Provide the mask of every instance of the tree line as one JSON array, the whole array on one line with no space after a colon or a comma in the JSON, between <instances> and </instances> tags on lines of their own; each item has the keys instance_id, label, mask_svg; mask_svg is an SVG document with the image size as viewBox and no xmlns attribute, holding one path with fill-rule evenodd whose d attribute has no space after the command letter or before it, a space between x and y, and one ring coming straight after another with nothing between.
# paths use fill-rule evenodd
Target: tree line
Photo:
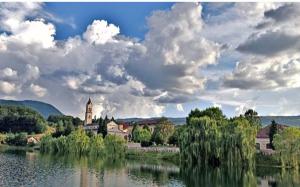
<instances>
[{"instance_id":1,"label":"tree line","mask_svg":"<svg viewBox=\"0 0 300 187\"><path fill-rule=\"evenodd\" d=\"M59 154L69 154L79 156L87 155L96 156L107 156L105 155L113 156L117 158L119 157L123 157L126 149L126 144L125 140L121 137L114 135L107 135L104 139L101 134L90 134L90 137L82 128L78 128L78 129L72 132L67 136L63 135L57 138L53 137L50 135L43 137L40 144L40 150L42 153Z\"/></svg>"},{"instance_id":2,"label":"tree line","mask_svg":"<svg viewBox=\"0 0 300 187\"><path fill-rule=\"evenodd\" d=\"M41 115L37 112L29 108L18 106L0 106L0 132L5 133L10 133L8 132L15 133L25 132L30 133L40 133L44 132L47 128L47 123Z\"/></svg>"}]
</instances>

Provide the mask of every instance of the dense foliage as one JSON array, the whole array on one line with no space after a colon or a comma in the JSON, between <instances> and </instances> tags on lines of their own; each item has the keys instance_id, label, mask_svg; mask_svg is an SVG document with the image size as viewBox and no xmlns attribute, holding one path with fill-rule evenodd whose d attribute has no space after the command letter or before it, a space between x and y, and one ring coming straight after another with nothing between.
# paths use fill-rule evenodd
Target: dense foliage
<instances>
[{"instance_id":1,"label":"dense foliage","mask_svg":"<svg viewBox=\"0 0 300 187\"><path fill-rule=\"evenodd\" d=\"M169 138L168 142L169 144L179 146L179 141L181 132L183 132L185 127L187 126L185 125L177 125L179 126L175 126L175 129L173 133Z\"/></svg>"},{"instance_id":2,"label":"dense foliage","mask_svg":"<svg viewBox=\"0 0 300 187\"><path fill-rule=\"evenodd\" d=\"M64 125L65 127L67 124L71 124L76 127L81 126L79 125L83 125L83 121L80 118L71 116L61 115L50 115L47 120L48 121L54 123L58 123L60 120Z\"/></svg>"},{"instance_id":3,"label":"dense foliage","mask_svg":"<svg viewBox=\"0 0 300 187\"><path fill-rule=\"evenodd\" d=\"M126 143L123 137L117 136L118 135L113 135L109 134L104 138L105 150L107 154L111 157L124 157L124 154L126 150Z\"/></svg>"},{"instance_id":4,"label":"dense foliage","mask_svg":"<svg viewBox=\"0 0 300 187\"><path fill-rule=\"evenodd\" d=\"M21 132L34 133L39 133L44 132L47 128L47 123L39 113L31 109L19 106L0 106L0 132L8 132L17 133Z\"/></svg>"},{"instance_id":5,"label":"dense foliage","mask_svg":"<svg viewBox=\"0 0 300 187\"><path fill-rule=\"evenodd\" d=\"M160 144L164 145L166 144L173 133L174 131L174 126L170 121L165 118L162 118L159 123L154 129L154 131L152 135L152 141L156 143L156 144Z\"/></svg>"},{"instance_id":6,"label":"dense foliage","mask_svg":"<svg viewBox=\"0 0 300 187\"><path fill-rule=\"evenodd\" d=\"M151 133L149 127L148 129L146 128L142 128L138 125L134 126L134 127L132 131L132 140L135 142L149 142L151 139Z\"/></svg>"},{"instance_id":7,"label":"dense foliage","mask_svg":"<svg viewBox=\"0 0 300 187\"><path fill-rule=\"evenodd\" d=\"M180 143L181 159L184 164L195 164L205 166L209 165L216 166L222 165L231 166L238 164L245 166L250 166L254 163L255 147L255 140L257 128L250 123L246 118L242 116L235 118L229 120L225 118L220 109L213 108L209 108L208 111L192 111L187 119L188 124L180 135ZM212 111L218 111L216 116L212 114Z\"/></svg>"},{"instance_id":8,"label":"dense foliage","mask_svg":"<svg viewBox=\"0 0 300 187\"><path fill-rule=\"evenodd\" d=\"M273 144L274 144L276 151L278 154L281 163L283 167L290 167L298 169L300 165L300 129L295 127L289 127L284 129L274 136Z\"/></svg>"},{"instance_id":9,"label":"dense foliage","mask_svg":"<svg viewBox=\"0 0 300 187\"><path fill-rule=\"evenodd\" d=\"M116 156L114 155L120 156L124 154L125 146L125 141L123 138L113 135L108 135L103 139L101 134L90 137L87 135L83 129L79 128L71 133L70 135L66 136L60 136L59 138L55 138L50 136L46 136L42 138L40 145L40 149L42 153L51 153L66 154L79 155L77 156L86 155L91 155L96 156L103 155L107 154L111 156Z\"/></svg>"},{"instance_id":10,"label":"dense foliage","mask_svg":"<svg viewBox=\"0 0 300 187\"><path fill-rule=\"evenodd\" d=\"M99 127L98 129L98 133L102 134L102 135L104 138L107 134L107 124L109 121L108 117L106 116L103 120L102 117L98 119L98 123Z\"/></svg>"},{"instance_id":11,"label":"dense foliage","mask_svg":"<svg viewBox=\"0 0 300 187\"><path fill-rule=\"evenodd\" d=\"M244 115L246 119L251 123L249 124L259 127L261 127L261 121L259 117L257 112L252 109L250 109L246 111Z\"/></svg>"},{"instance_id":12,"label":"dense foliage","mask_svg":"<svg viewBox=\"0 0 300 187\"><path fill-rule=\"evenodd\" d=\"M220 108L216 107L211 107L201 111L200 110L196 108L195 110L192 110L186 119L186 124L189 125L190 123L190 119L193 117L201 117L206 116L211 118L212 119L216 119L214 120L220 121L225 119L225 117L222 112Z\"/></svg>"},{"instance_id":13,"label":"dense foliage","mask_svg":"<svg viewBox=\"0 0 300 187\"><path fill-rule=\"evenodd\" d=\"M278 128L278 124L273 120L272 120L269 133L269 138L271 147L274 149L274 146L273 141L274 137L278 132L279 131Z\"/></svg>"},{"instance_id":14,"label":"dense foliage","mask_svg":"<svg viewBox=\"0 0 300 187\"><path fill-rule=\"evenodd\" d=\"M54 137L58 137L62 135L66 136L70 134L71 132L75 130L75 128L81 125L83 125L83 123L81 119L77 117L75 118L71 116L59 115L50 115L47 120L51 126L55 128L55 132L53 135Z\"/></svg>"},{"instance_id":15,"label":"dense foliage","mask_svg":"<svg viewBox=\"0 0 300 187\"><path fill-rule=\"evenodd\" d=\"M5 143L7 143L9 145L24 146L27 144L27 133L23 133L25 132L21 133L18 133L14 134L10 133L6 134Z\"/></svg>"}]
</instances>

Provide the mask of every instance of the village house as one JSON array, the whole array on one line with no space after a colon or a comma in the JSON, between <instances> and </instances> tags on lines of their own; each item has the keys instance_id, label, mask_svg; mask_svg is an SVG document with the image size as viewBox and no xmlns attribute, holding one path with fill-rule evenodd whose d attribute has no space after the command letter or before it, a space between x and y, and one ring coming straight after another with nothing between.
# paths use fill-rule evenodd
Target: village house
<instances>
[{"instance_id":1,"label":"village house","mask_svg":"<svg viewBox=\"0 0 300 187\"><path fill-rule=\"evenodd\" d=\"M120 136L124 138L125 140L129 141L130 139L130 133L128 130L126 125L116 123L113 119L106 124L107 126L107 134L111 134ZM94 133L97 134L99 127L100 126L96 123L93 123L92 117L93 111L93 105L91 100L89 97L88 103L87 101L86 108L85 119L83 129L88 132L89 131Z\"/></svg>"},{"instance_id":2,"label":"village house","mask_svg":"<svg viewBox=\"0 0 300 187\"><path fill-rule=\"evenodd\" d=\"M120 123L121 124L117 124L115 121L111 120L111 121L107 123L107 132L108 134L117 135L122 137L126 140L129 141L130 139L130 135L128 129L124 125Z\"/></svg>"},{"instance_id":3,"label":"village house","mask_svg":"<svg viewBox=\"0 0 300 187\"><path fill-rule=\"evenodd\" d=\"M273 154L274 152L274 151L271 146L270 141L269 135L270 133L270 129L271 125L269 125L265 127L260 129L257 134L256 139L256 146L257 150L258 150L264 154ZM279 131L283 130L284 128L288 127L287 125L277 124L277 127Z\"/></svg>"},{"instance_id":4,"label":"village house","mask_svg":"<svg viewBox=\"0 0 300 187\"><path fill-rule=\"evenodd\" d=\"M27 144L34 144L34 145L40 142L41 138L45 135L41 134L38 134L34 135L28 135L27 138Z\"/></svg>"},{"instance_id":5,"label":"village house","mask_svg":"<svg viewBox=\"0 0 300 187\"><path fill-rule=\"evenodd\" d=\"M154 128L159 124L159 119L146 119L148 120L143 120L133 123L127 123L129 122L111 120L106 124L107 126L107 134L111 134L116 135L123 137L126 141L131 141L132 133L133 128L135 123L136 124L142 128L144 128L146 125L150 130L152 134L154 132ZM97 134L99 127L98 123L93 123L92 117L93 115L93 104L90 98L89 97L88 103L87 101L86 108L85 117L83 129L88 132L92 132L96 134Z\"/></svg>"}]
</instances>

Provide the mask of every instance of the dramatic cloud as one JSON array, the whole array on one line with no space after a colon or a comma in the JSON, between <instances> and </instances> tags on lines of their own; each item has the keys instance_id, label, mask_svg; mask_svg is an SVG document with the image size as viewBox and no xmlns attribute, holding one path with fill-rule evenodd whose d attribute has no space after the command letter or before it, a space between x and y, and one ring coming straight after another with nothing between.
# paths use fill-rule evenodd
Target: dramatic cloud
<instances>
[{"instance_id":1,"label":"dramatic cloud","mask_svg":"<svg viewBox=\"0 0 300 187\"><path fill-rule=\"evenodd\" d=\"M83 35L84 39L86 39L89 43L100 44L105 44L106 42L113 41L113 37L114 37L120 33L120 29L114 25L112 24L108 24L107 21L103 20L96 20L90 25L89 25L86 31Z\"/></svg>"},{"instance_id":2,"label":"dramatic cloud","mask_svg":"<svg viewBox=\"0 0 300 187\"><path fill-rule=\"evenodd\" d=\"M265 64L260 63L256 64L250 62L238 63L236 68L232 74L226 76L224 80L224 85L227 87L245 89L268 89L289 88L300 87L300 64L299 60L294 60L290 61L277 61L265 62Z\"/></svg>"},{"instance_id":3,"label":"dramatic cloud","mask_svg":"<svg viewBox=\"0 0 300 187\"><path fill-rule=\"evenodd\" d=\"M289 21L295 19L299 19L300 17L300 5L297 3L288 3L283 5L278 7L279 8L269 10L264 13L264 16L267 18L272 18L274 21L279 22L284 22Z\"/></svg>"},{"instance_id":4,"label":"dramatic cloud","mask_svg":"<svg viewBox=\"0 0 300 187\"><path fill-rule=\"evenodd\" d=\"M293 93L298 93L300 85L300 45L299 41L300 35L298 20L300 14L298 5L287 3L251 3L207 4L208 13L202 10L202 5L197 3L176 3L169 9L152 12L147 19L148 30L144 40L140 41L122 35L122 29L114 23L110 23L105 20L93 20L82 34L57 41L55 23L63 21L44 11L42 3L5 3L0 5L0 98L33 99L39 99L54 104L65 113L83 117L85 104L88 97L92 97L95 108L95 115L105 115L121 117L140 117L161 116L167 109L167 105L171 104L181 113L188 112L185 102L197 102L201 99L221 108L231 107L234 114L238 114L249 108L275 113L283 112L286 106L294 104L285 114L294 114L300 107L292 97ZM281 100L280 107L274 108L273 99Z\"/></svg>"},{"instance_id":5,"label":"dramatic cloud","mask_svg":"<svg viewBox=\"0 0 300 187\"><path fill-rule=\"evenodd\" d=\"M201 15L202 5L191 3L183 3L181 4L176 4L168 11L158 11L153 13L148 19L149 31L146 36L143 46L140 50L133 54L126 65L126 68L129 73L142 82L150 89L158 89L164 92L167 91L170 98L170 94L176 97L182 94L186 94L191 95L203 89L206 81L204 77L199 74L199 69L211 64L216 64L219 56L219 50L220 46L216 43L208 40L201 36L203 25ZM176 100L170 99L168 100L172 102Z\"/></svg>"},{"instance_id":6,"label":"dramatic cloud","mask_svg":"<svg viewBox=\"0 0 300 187\"><path fill-rule=\"evenodd\" d=\"M5 68L1 70L0 71L0 79L5 80L13 80L17 79L17 71L14 70L8 67Z\"/></svg>"},{"instance_id":7,"label":"dramatic cloud","mask_svg":"<svg viewBox=\"0 0 300 187\"><path fill-rule=\"evenodd\" d=\"M46 95L47 91L47 89L40 86L39 85L31 84L29 88L32 93L39 97L42 97Z\"/></svg>"},{"instance_id":8,"label":"dramatic cloud","mask_svg":"<svg viewBox=\"0 0 300 187\"><path fill-rule=\"evenodd\" d=\"M297 25L296 15L300 15L298 8L292 8L292 4L276 4L272 8L263 12L263 17L255 25L265 24L264 27L252 31L247 38L238 45L237 49L242 56L239 57L239 61L232 73L226 74L223 79L223 86L231 88L250 89L260 89L267 90L265 89L277 90L283 88L297 88L300 86L299 82L299 78L300 71L299 66L300 52L299 54L300 44L300 35L299 28ZM292 19L285 19L282 17L289 17Z\"/></svg>"},{"instance_id":9,"label":"dramatic cloud","mask_svg":"<svg viewBox=\"0 0 300 187\"><path fill-rule=\"evenodd\" d=\"M4 81L1 81L0 79L0 92L4 93L5 94L10 94L16 91L17 89L16 85L13 83L8 82Z\"/></svg>"},{"instance_id":10,"label":"dramatic cloud","mask_svg":"<svg viewBox=\"0 0 300 187\"><path fill-rule=\"evenodd\" d=\"M266 31L268 32L258 34L250 37L246 42L238 46L237 50L246 53L268 56L270 56L277 55L283 52L283 53L289 50L293 50L295 52L299 50L300 48L300 35L290 35L280 31Z\"/></svg>"}]
</instances>

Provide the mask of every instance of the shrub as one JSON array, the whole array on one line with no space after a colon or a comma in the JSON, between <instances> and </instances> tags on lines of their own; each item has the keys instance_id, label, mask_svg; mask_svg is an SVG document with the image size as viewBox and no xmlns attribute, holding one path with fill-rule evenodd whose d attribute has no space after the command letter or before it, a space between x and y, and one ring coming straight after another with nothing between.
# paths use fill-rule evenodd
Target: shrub
<instances>
[{"instance_id":1,"label":"shrub","mask_svg":"<svg viewBox=\"0 0 300 187\"><path fill-rule=\"evenodd\" d=\"M121 137L116 135L107 135L104 140L105 148L107 154L113 157L123 157L126 150L125 140Z\"/></svg>"},{"instance_id":2,"label":"shrub","mask_svg":"<svg viewBox=\"0 0 300 187\"><path fill-rule=\"evenodd\" d=\"M6 138L5 142L10 145L23 146L25 146L27 143L27 133L15 133L17 134L8 133L6 137Z\"/></svg>"}]
</instances>

